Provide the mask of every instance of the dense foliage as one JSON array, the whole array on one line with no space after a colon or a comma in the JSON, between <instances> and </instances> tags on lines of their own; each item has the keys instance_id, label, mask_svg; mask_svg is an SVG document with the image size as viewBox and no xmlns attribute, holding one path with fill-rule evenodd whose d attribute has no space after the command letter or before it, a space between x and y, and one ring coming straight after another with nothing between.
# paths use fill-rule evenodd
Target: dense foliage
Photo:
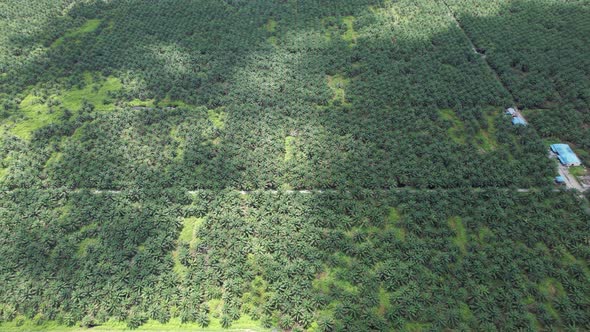
<instances>
[{"instance_id":1,"label":"dense foliage","mask_svg":"<svg viewBox=\"0 0 590 332\"><path fill-rule=\"evenodd\" d=\"M291 194L255 193L251 194L203 192L191 195L174 192L103 194L29 190L2 194L0 220L2 233L0 270L2 314L5 321L21 315L41 321L50 319L73 325L76 321L99 325L112 316L132 323L135 319L167 321L172 318L206 325L212 320L230 323L247 314L264 326L312 328L316 330L386 330L417 325L427 329L495 330L536 329L542 327L590 327L588 226L590 217L582 211L574 195L550 192L516 194L501 190L482 193L463 191L412 193L369 197L364 194Z\"/></svg>"},{"instance_id":2,"label":"dense foliage","mask_svg":"<svg viewBox=\"0 0 590 332\"><path fill-rule=\"evenodd\" d=\"M7 63L5 89L21 109L4 122L9 134L32 139L31 143L19 143L18 156L7 158L14 146L6 143L4 167L19 172L6 181L10 187L60 186L112 189L157 180L167 187L206 188L364 188L421 187L425 188L532 186L546 185L552 173L544 153L545 148L532 130L513 130L500 111L511 103L509 96L482 59L470 49L469 41L451 17L446 6L429 2L400 2L383 5L357 2L327 5L310 2L272 4L265 1L229 4L222 1L205 1L199 6L191 6L184 0L142 6L134 1L75 3L66 16L73 22L87 21L59 38L41 33L31 38L50 46L27 65ZM183 112L123 112L118 105L179 105ZM78 94L91 90L104 95L105 100L89 101L74 99ZM118 109L118 114L75 117L83 110L93 109L100 111ZM112 76L120 78L120 89L106 87L104 81ZM41 130L40 118L55 124ZM32 79L38 84L25 90ZM33 136L26 131L40 128Z\"/></svg>"},{"instance_id":3,"label":"dense foliage","mask_svg":"<svg viewBox=\"0 0 590 332\"><path fill-rule=\"evenodd\" d=\"M500 77L522 108L532 109L530 116L532 124L540 129L540 133L545 137L564 139L580 146L585 157L590 149L590 132L588 128L590 121L590 59L587 55L590 51L590 27L589 23L590 7L588 1L510 1L504 0L488 1L472 5L472 1L456 0L447 0L453 7L461 24Z\"/></svg>"},{"instance_id":4,"label":"dense foliage","mask_svg":"<svg viewBox=\"0 0 590 332\"><path fill-rule=\"evenodd\" d=\"M0 7L0 329L51 322L89 327L121 321L132 329L147 323L181 323L189 328L244 326L316 331L463 330L590 330L589 218L587 208L577 196L553 188L554 164L547 157L547 141L568 140L583 159L590 158L588 31L590 20L588 1L344 0L309 1L229 0L104 1L100 0L5 0ZM514 128L502 110L516 103L532 125Z\"/></svg>"}]
</instances>

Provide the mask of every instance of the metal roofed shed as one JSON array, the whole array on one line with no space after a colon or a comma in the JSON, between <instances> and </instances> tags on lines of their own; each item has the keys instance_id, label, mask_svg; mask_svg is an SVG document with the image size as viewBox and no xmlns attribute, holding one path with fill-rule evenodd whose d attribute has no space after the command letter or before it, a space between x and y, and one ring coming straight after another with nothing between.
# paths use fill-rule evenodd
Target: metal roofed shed
<instances>
[{"instance_id":1,"label":"metal roofed shed","mask_svg":"<svg viewBox=\"0 0 590 332\"><path fill-rule=\"evenodd\" d=\"M516 110L513 108L510 108L506 109L506 114L509 115L514 116L516 114Z\"/></svg>"},{"instance_id":2,"label":"metal roofed shed","mask_svg":"<svg viewBox=\"0 0 590 332\"><path fill-rule=\"evenodd\" d=\"M512 124L515 125L520 125L525 126L527 125L526 121L522 118L518 116L516 116L512 118Z\"/></svg>"},{"instance_id":3,"label":"metal roofed shed","mask_svg":"<svg viewBox=\"0 0 590 332\"><path fill-rule=\"evenodd\" d=\"M566 179L562 176L559 176L555 177L555 182L558 184L564 184L566 183Z\"/></svg>"},{"instance_id":4,"label":"metal roofed shed","mask_svg":"<svg viewBox=\"0 0 590 332\"><path fill-rule=\"evenodd\" d=\"M556 153L559 160L563 165L568 166L577 166L581 165L581 161L573 151L568 144L551 144L551 150Z\"/></svg>"}]
</instances>

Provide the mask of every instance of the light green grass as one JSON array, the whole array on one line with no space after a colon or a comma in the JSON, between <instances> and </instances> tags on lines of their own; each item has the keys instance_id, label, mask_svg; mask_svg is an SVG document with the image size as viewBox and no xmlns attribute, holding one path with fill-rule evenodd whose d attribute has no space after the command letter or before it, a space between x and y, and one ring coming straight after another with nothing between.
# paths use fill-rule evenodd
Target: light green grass
<instances>
[{"instance_id":1,"label":"light green grass","mask_svg":"<svg viewBox=\"0 0 590 332\"><path fill-rule=\"evenodd\" d=\"M276 31L278 24L273 18L269 18L267 22L264 26L264 29L269 33L274 34ZM268 43L273 45L277 45L277 39L275 35L268 37L267 40Z\"/></svg>"},{"instance_id":2,"label":"light green grass","mask_svg":"<svg viewBox=\"0 0 590 332\"><path fill-rule=\"evenodd\" d=\"M478 239L481 245L485 243L487 238L492 237L494 234L492 230L491 230L487 227L483 227L479 229L478 235Z\"/></svg>"},{"instance_id":3,"label":"light green grass","mask_svg":"<svg viewBox=\"0 0 590 332\"><path fill-rule=\"evenodd\" d=\"M478 147L484 152L489 152L497 149L498 144L496 138L495 140L496 129L494 121L498 114L498 112L494 110L488 110L484 115L487 125L487 129L482 128L475 136L475 142Z\"/></svg>"},{"instance_id":4,"label":"light green grass","mask_svg":"<svg viewBox=\"0 0 590 332\"><path fill-rule=\"evenodd\" d=\"M574 167L569 167L569 173L577 177L584 176L586 175L586 171L585 167L581 166L572 166Z\"/></svg>"},{"instance_id":5,"label":"light green grass","mask_svg":"<svg viewBox=\"0 0 590 332\"><path fill-rule=\"evenodd\" d=\"M566 295L565 291L562 284L558 281L552 278L545 278L539 285L539 290L542 295L546 298L550 300L563 297Z\"/></svg>"},{"instance_id":6,"label":"light green grass","mask_svg":"<svg viewBox=\"0 0 590 332\"><path fill-rule=\"evenodd\" d=\"M96 246L99 242L99 240L95 238L86 238L79 243L78 248L76 254L79 258L82 258L86 256L88 247L91 246Z\"/></svg>"},{"instance_id":7,"label":"light green grass","mask_svg":"<svg viewBox=\"0 0 590 332\"><path fill-rule=\"evenodd\" d=\"M430 328L432 324L430 323L413 322L409 322L409 323L404 324L404 331L415 332L428 331Z\"/></svg>"},{"instance_id":8,"label":"light green grass","mask_svg":"<svg viewBox=\"0 0 590 332\"><path fill-rule=\"evenodd\" d=\"M196 234L197 229L201 226L204 220L201 218L190 217L183 219L183 226L178 239L178 244L185 243L189 244L189 248L193 248L198 241ZM187 271L187 267L182 264L179 258L179 250L178 248L172 252L173 261L174 261L173 271L180 277L184 277Z\"/></svg>"},{"instance_id":9,"label":"light green grass","mask_svg":"<svg viewBox=\"0 0 590 332\"><path fill-rule=\"evenodd\" d=\"M155 103L154 99L142 100L138 99L134 99L130 101L126 104L130 107L142 107L153 108L155 107Z\"/></svg>"},{"instance_id":10,"label":"light green grass","mask_svg":"<svg viewBox=\"0 0 590 332\"><path fill-rule=\"evenodd\" d=\"M385 314L391 306L390 299L390 293L386 291L383 287L379 287L378 300L379 298L379 305L377 310L377 314L383 318Z\"/></svg>"},{"instance_id":11,"label":"light green grass","mask_svg":"<svg viewBox=\"0 0 590 332\"><path fill-rule=\"evenodd\" d=\"M6 156L2 161L0 164L0 182L9 172L10 168L9 166L12 159L12 157L10 156Z\"/></svg>"},{"instance_id":12,"label":"light green grass","mask_svg":"<svg viewBox=\"0 0 590 332\"><path fill-rule=\"evenodd\" d=\"M278 23L273 18L269 18L267 22L264 27L267 32L272 33L276 32L276 27L277 29Z\"/></svg>"},{"instance_id":13,"label":"light green grass","mask_svg":"<svg viewBox=\"0 0 590 332\"><path fill-rule=\"evenodd\" d=\"M406 235L406 231L402 226L401 228L398 224L401 218L399 213L397 209L393 207L390 207L388 217L388 222L386 225L386 229L392 229L396 238L401 241L405 241Z\"/></svg>"},{"instance_id":14,"label":"light green grass","mask_svg":"<svg viewBox=\"0 0 590 332\"><path fill-rule=\"evenodd\" d=\"M171 129L170 136L171 137L173 141L177 142L178 145L175 150L175 155L174 159L177 161L181 161L184 157L184 152L185 138L180 135L179 134L178 129L179 131L178 126L176 126Z\"/></svg>"},{"instance_id":15,"label":"light green grass","mask_svg":"<svg viewBox=\"0 0 590 332\"><path fill-rule=\"evenodd\" d=\"M452 140L457 143L461 144L465 144L466 141L464 124L458 117L455 112L451 109L443 109L438 112L442 119L447 120L452 122L452 126L448 129L448 133Z\"/></svg>"},{"instance_id":16,"label":"light green grass","mask_svg":"<svg viewBox=\"0 0 590 332\"><path fill-rule=\"evenodd\" d=\"M357 295L359 290L357 286L354 285L347 281L338 279L337 276L341 271L342 273L342 268L329 268L325 267L324 271L317 277L313 280L312 285L314 289L323 293L328 294L336 288L342 291L351 295ZM350 257L343 259L346 261L350 261ZM350 263L346 264L349 265Z\"/></svg>"},{"instance_id":17,"label":"light green grass","mask_svg":"<svg viewBox=\"0 0 590 332\"><path fill-rule=\"evenodd\" d=\"M453 241L460 249L463 254L466 254L467 234L461 218L459 217L453 217L448 220L450 228L454 231L456 235Z\"/></svg>"},{"instance_id":18,"label":"light green grass","mask_svg":"<svg viewBox=\"0 0 590 332\"><path fill-rule=\"evenodd\" d=\"M350 47L356 44L356 40L358 36L357 32L354 29L354 25L355 17L353 16L347 16L342 18L341 19L342 23L346 24L347 29L345 33L343 34L342 39L348 42L349 42Z\"/></svg>"},{"instance_id":19,"label":"light green grass","mask_svg":"<svg viewBox=\"0 0 590 332\"><path fill-rule=\"evenodd\" d=\"M210 110L207 111L208 115L208 118L215 127L219 129L223 129L225 125L225 121L227 117L227 115L224 111L224 107L221 107L216 109Z\"/></svg>"},{"instance_id":20,"label":"light green grass","mask_svg":"<svg viewBox=\"0 0 590 332\"><path fill-rule=\"evenodd\" d=\"M196 230L201 226L203 222L203 218L188 217L183 219L183 227L181 232L179 236L179 240L190 244L194 244L197 239L195 235Z\"/></svg>"},{"instance_id":21,"label":"light green grass","mask_svg":"<svg viewBox=\"0 0 590 332\"><path fill-rule=\"evenodd\" d=\"M81 27L71 30L67 32L61 37L54 41L51 45L51 47L56 47L62 44L66 38L72 38L76 37L95 31L99 27L102 20L100 19L90 19L85 22Z\"/></svg>"},{"instance_id":22,"label":"light green grass","mask_svg":"<svg viewBox=\"0 0 590 332\"><path fill-rule=\"evenodd\" d=\"M240 331L270 331L261 327L259 322L253 320L247 315L241 315L240 319L233 322L231 327L227 329L222 328L219 318L211 317L209 326L205 328L201 328L198 324L194 323L182 324L179 318L173 318L167 323L163 324L154 320L148 320L144 325L132 331L148 331L153 332L160 331L164 332L181 331L197 331L208 332L231 331L235 332ZM64 331L130 331L125 322L111 320L99 326L96 326L90 329L77 327L78 326L70 327L60 325L53 321L45 322L39 326L32 320L28 319L24 319L24 323L20 326L16 326L16 319L10 322L5 322L0 325L0 330L4 332L43 331L49 331L53 332Z\"/></svg>"},{"instance_id":23,"label":"light green grass","mask_svg":"<svg viewBox=\"0 0 590 332\"><path fill-rule=\"evenodd\" d=\"M71 110L78 110L82 107L84 99L85 100L94 105L96 110L103 111L109 111L115 108L113 104L105 104L104 102L108 97L108 93L120 90L122 87L121 81L117 78L113 77L109 77L105 80L97 83L92 83L92 79L89 73L85 73L86 86L81 89L74 89L64 92L59 98L62 102L63 106Z\"/></svg>"},{"instance_id":24,"label":"light green grass","mask_svg":"<svg viewBox=\"0 0 590 332\"><path fill-rule=\"evenodd\" d=\"M354 28L354 23L356 19L354 16L348 16L337 18L333 16L329 16L322 18L322 24L324 27L324 36L327 42L331 42L333 37L338 37L347 42L348 42L349 46L351 47L355 46L357 41L358 35ZM345 26L345 31L341 31L341 26Z\"/></svg>"},{"instance_id":25,"label":"light green grass","mask_svg":"<svg viewBox=\"0 0 590 332\"><path fill-rule=\"evenodd\" d=\"M107 78L98 82L94 82L90 73L84 74L85 86L80 89L76 88L62 91L58 94L50 96L48 99L54 99L61 102L61 107L68 109L74 112L79 111L82 107L85 100L94 105L95 109L99 111L111 111L115 109L115 105L105 102L108 98L108 93L120 90L122 87L122 83L118 78L112 77ZM14 135L24 139L29 139L34 131L42 127L58 120L62 113L56 106L52 112L49 106L38 97L31 92L22 100L19 106L21 113L25 116L25 120L18 120L11 131Z\"/></svg>"},{"instance_id":26,"label":"light green grass","mask_svg":"<svg viewBox=\"0 0 590 332\"><path fill-rule=\"evenodd\" d=\"M586 277L586 278L590 279L590 268L589 268L584 260L580 260L573 255L568 251L566 249L562 248L563 249L560 249L562 256L561 260L564 265L579 265Z\"/></svg>"},{"instance_id":27,"label":"light green grass","mask_svg":"<svg viewBox=\"0 0 590 332\"><path fill-rule=\"evenodd\" d=\"M327 77L327 83L333 94L333 97L330 103L333 105L335 101L339 101L341 105L350 106L350 104L346 98L346 88L350 85L350 80L342 75L338 74L333 76L329 75Z\"/></svg>"},{"instance_id":28,"label":"light green grass","mask_svg":"<svg viewBox=\"0 0 590 332\"><path fill-rule=\"evenodd\" d=\"M159 108L163 109L169 107L181 108L190 109L195 109L195 106L186 103L180 100L174 100L167 96L167 97L157 102L155 99L148 99L142 100L137 98L127 102L126 105L129 107L134 107L155 108Z\"/></svg>"},{"instance_id":29,"label":"light green grass","mask_svg":"<svg viewBox=\"0 0 590 332\"><path fill-rule=\"evenodd\" d=\"M459 305L459 312L461 316L461 319L466 322L470 321L475 318L470 308L466 303L462 302Z\"/></svg>"},{"instance_id":30,"label":"light green grass","mask_svg":"<svg viewBox=\"0 0 590 332\"><path fill-rule=\"evenodd\" d=\"M297 138L292 136L287 136L285 139L285 144L284 142L285 148L285 152L284 161L287 162L295 157L296 143Z\"/></svg>"}]
</instances>

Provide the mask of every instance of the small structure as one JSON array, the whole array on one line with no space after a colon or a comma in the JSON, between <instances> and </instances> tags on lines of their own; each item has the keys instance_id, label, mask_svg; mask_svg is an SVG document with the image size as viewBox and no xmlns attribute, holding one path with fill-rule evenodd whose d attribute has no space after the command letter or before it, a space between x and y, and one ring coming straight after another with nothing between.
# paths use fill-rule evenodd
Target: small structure
<instances>
[{"instance_id":1,"label":"small structure","mask_svg":"<svg viewBox=\"0 0 590 332\"><path fill-rule=\"evenodd\" d=\"M526 126L527 124L526 120L524 118L520 113L515 107L509 107L511 108L507 108L505 114L511 116L512 118L512 124L515 125Z\"/></svg>"},{"instance_id":2,"label":"small structure","mask_svg":"<svg viewBox=\"0 0 590 332\"><path fill-rule=\"evenodd\" d=\"M558 184L564 184L566 183L566 179L562 176L559 176L555 177L555 183Z\"/></svg>"},{"instance_id":3,"label":"small structure","mask_svg":"<svg viewBox=\"0 0 590 332\"><path fill-rule=\"evenodd\" d=\"M513 125L517 125L526 126L527 124L527 122L522 117L518 116L514 116L512 119L512 123Z\"/></svg>"},{"instance_id":4,"label":"small structure","mask_svg":"<svg viewBox=\"0 0 590 332\"><path fill-rule=\"evenodd\" d=\"M558 159L559 159L560 163L566 166L581 166L581 161L573 151L568 144L551 144L551 150L556 154Z\"/></svg>"}]
</instances>

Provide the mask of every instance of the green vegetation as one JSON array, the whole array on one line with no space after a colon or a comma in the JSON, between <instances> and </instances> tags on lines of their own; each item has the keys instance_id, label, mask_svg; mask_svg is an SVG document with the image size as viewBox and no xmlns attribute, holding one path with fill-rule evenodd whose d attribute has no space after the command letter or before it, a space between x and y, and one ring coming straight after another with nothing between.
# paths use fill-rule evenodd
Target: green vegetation
<instances>
[{"instance_id":1,"label":"green vegetation","mask_svg":"<svg viewBox=\"0 0 590 332\"><path fill-rule=\"evenodd\" d=\"M11 132L20 137L25 139L29 139L34 131L53 122L58 122L59 118L63 116L64 112L77 112L87 103L98 111L111 111L115 108L108 94L119 91L122 85L119 79L110 77L95 83L92 77L89 73L84 73L83 87L73 88L69 90L61 91L57 94L44 97L34 95L35 91L30 93L20 102L19 109L24 118L16 120Z\"/></svg>"},{"instance_id":2,"label":"green vegetation","mask_svg":"<svg viewBox=\"0 0 590 332\"><path fill-rule=\"evenodd\" d=\"M0 0L0 331L50 330L243 331L553 331L590 330L590 261L588 204L573 192L554 190L555 163L547 157L547 142L569 141L583 160L590 160L589 61L590 12L586 1L533 0L468 0L215 1L168 0L163 1ZM501 110L516 103L531 125L515 128ZM579 177L583 168L571 168Z\"/></svg>"},{"instance_id":3,"label":"green vegetation","mask_svg":"<svg viewBox=\"0 0 590 332\"><path fill-rule=\"evenodd\" d=\"M271 32L269 33L274 33L276 30L278 24L273 18L269 18L267 23L265 26L266 31Z\"/></svg>"},{"instance_id":4,"label":"green vegetation","mask_svg":"<svg viewBox=\"0 0 590 332\"><path fill-rule=\"evenodd\" d=\"M467 236L466 231L461 218L457 217L453 217L449 219L449 224L450 228L454 231L456 235L453 241L460 249L463 254L467 253L466 252Z\"/></svg>"},{"instance_id":5,"label":"green vegetation","mask_svg":"<svg viewBox=\"0 0 590 332\"><path fill-rule=\"evenodd\" d=\"M346 88L349 86L350 80L341 75L336 75L327 77L328 85L333 93L333 97L331 101L333 105L336 103L339 105L350 106L350 104L346 98Z\"/></svg>"},{"instance_id":6,"label":"green vegetation","mask_svg":"<svg viewBox=\"0 0 590 332\"><path fill-rule=\"evenodd\" d=\"M461 144L465 144L466 140L464 130L464 124L457 116L453 110L449 109L444 109L439 111L441 118L450 122L452 126L448 130L449 136L457 143Z\"/></svg>"},{"instance_id":7,"label":"green vegetation","mask_svg":"<svg viewBox=\"0 0 590 332\"><path fill-rule=\"evenodd\" d=\"M579 176L583 176L587 174L585 167L581 166L576 166L574 167L570 167L569 170L572 175L579 177Z\"/></svg>"},{"instance_id":8,"label":"green vegetation","mask_svg":"<svg viewBox=\"0 0 590 332\"><path fill-rule=\"evenodd\" d=\"M54 41L51 45L51 47L56 47L63 44L64 40L73 38L80 37L84 34L89 33L94 31L98 28L101 23L101 19L91 19L87 21L80 27L67 32L61 37Z\"/></svg>"},{"instance_id":9,"label":"green vegetation","mask_svg":"<svg viewBox=\"0 0 590 332\"><path fill-rule=\"evenodd\" d=\"M291 136L287 136L285 139L285 156L284 158L285 162L286 162L294 158L296 146L295 147L296 141L296 137Z\"/></svg>"},{"instance_id":10,"label":"green vegetation","mask_svg":"<svg viewBox=\"0 0 590 332\"><path fill-rule=\"evenodd\" d=\"M3 261L1 303L2 327L16 327L20 317L72 324L97 324L101 329L131 327L140 322L145 329L189 329L197 324L215 330L230 322L233 328L259 329L268 326L310 329L328 324L339 330L345 326L360 330L399 328L469 329L478 331L494 325L527 328L585 324L587 317L585 262L588 256L585 229L590 219L575 196L551 191L522 193L499 190L492 193L457 190L376 195L372 192L352 194L278 194L263 191L244 195L234 192L201 191L191 196L180 190L96 194L88 190L63 196L60 190L22 190L1 194L2 236L11 240L1 244ZM488 229L485 241L468 236L464 220L469 220L469 228ZM401 241L386 221L397 220L405 225L405 241ZM85 234L85 254L80 256L80 237ZM502 205L516 200L522 204L506 210ZM170 270L175 264L181 264L182 274ZM480 309L494 302L494 312ZM119 324L107 312L115 309ZM36 222L38 214L48 223ZM40 295L27 298L29 290ZM33 282L41 278L47 280L44 284ZM20 278L7 278L17 272ZM501 267L512 269L507 275Z\"/></svg>"},{"instance_id":11,"label":"green vegetation","mask_svg":"<svg viewBox=\"0 0 590 332\"><path fill-rule=\"evenodd\" d=\"M590 35L590 26L585 23L588 19L589 9L579 1L567 3L553 0L533 1L525 1L495 0L476 6L465 0L446 0L455 14L466 33L471 37L479 51L486 55L486 59L498 74L503 83L515 97L521 109L533 109L526 113L529 121L543 137L557 136L563 141L573 142L586 151L590 151L590 94L590 72L584 69L590 65L590 60L585 56L590 50L590 44L582 41L584 36ZM563 47L553 47L559 42ZM504 33L518 30L519 33ZM571 25L565 22L576 22Z\"/></svg>"}]
</instances>

